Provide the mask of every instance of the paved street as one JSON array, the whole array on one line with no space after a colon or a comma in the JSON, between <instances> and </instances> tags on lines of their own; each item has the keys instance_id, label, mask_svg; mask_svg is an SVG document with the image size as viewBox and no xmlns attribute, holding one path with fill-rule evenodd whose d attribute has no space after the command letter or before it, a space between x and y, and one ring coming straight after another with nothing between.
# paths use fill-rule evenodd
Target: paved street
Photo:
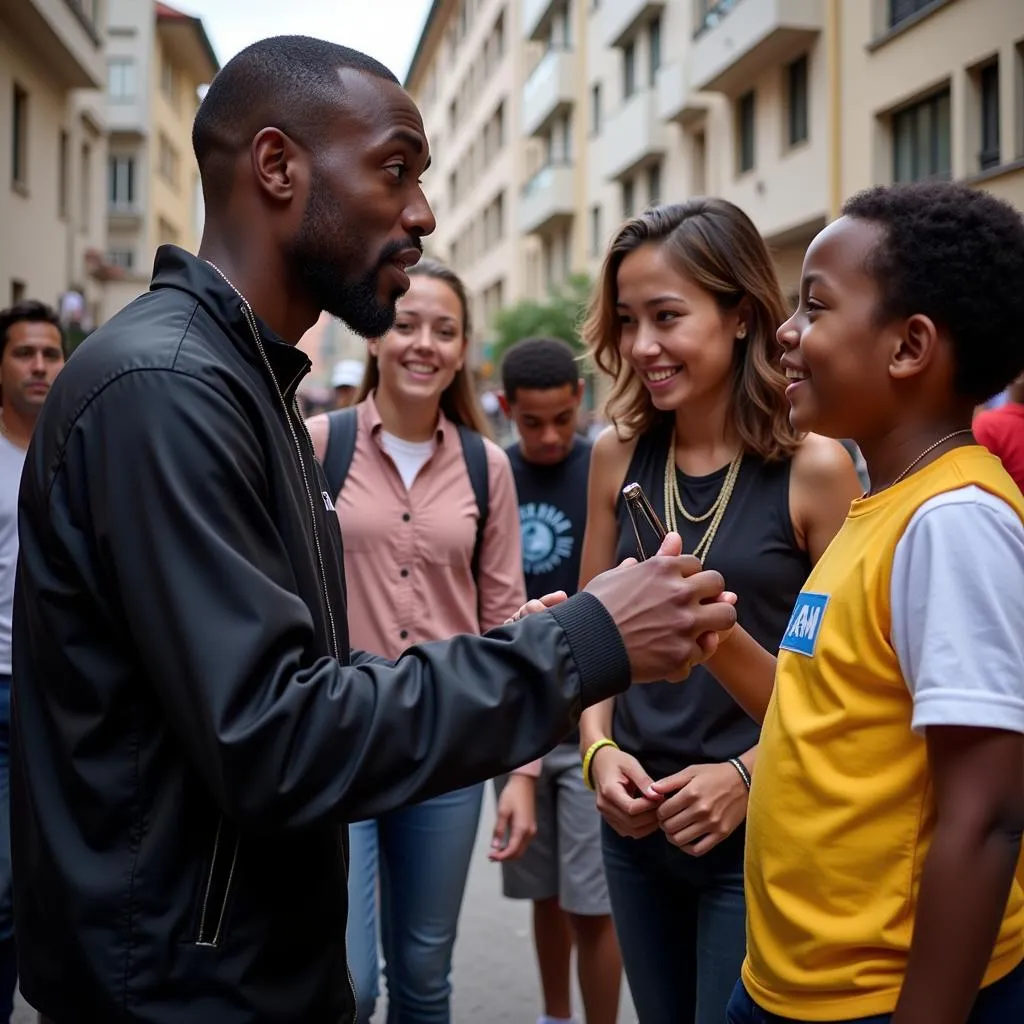
<instances>
[{"instance_id":1,"label":"paved street","mask_svg":"<svg viewBox=\"0 0 1024 1024\"><path fill-rule=\"evenodd\" d=\"M455 951L453 1024L534 1024L540 1011L538 985L529 929L529 904L506 900L501 896L499 868L487 861L487 848L494 815L493 791L489 786L463 909L459 937ZM636 1018L625 985L618 1024L636 1024ZM20 1000L13 1018L13 1024L35 1024L35 1015ZM382 999L371 1024L385 1024L386 1002ZM576 1004L578 1016L580 1004L577 996Z\"/></svg>"}]
</instances>

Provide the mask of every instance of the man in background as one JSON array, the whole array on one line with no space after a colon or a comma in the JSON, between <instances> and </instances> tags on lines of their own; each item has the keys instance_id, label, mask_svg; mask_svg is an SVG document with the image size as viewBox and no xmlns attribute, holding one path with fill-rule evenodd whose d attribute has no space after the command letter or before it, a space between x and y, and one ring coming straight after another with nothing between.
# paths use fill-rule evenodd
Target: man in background
<instances>
[{"instance_id":1,"label":"man in background","mask_svg":"<svg viewBox=\"0 0 1024 1024\"><path fill-rule=\"evenodd\" d=\"M572 1022L570 967L573 946L587 1024L614 1024L618 1017L621 961L611 917L600 844L600 820L593 795L584 785L578 732L572 733L544 758L536 789L537 834L521 859L502 862L504 892L507 898L532 900L534 937L545 1011L538 1024ZM502 362L502 410L518 429L519 441L507 449L518 491L526 591L530 599L561 590L571 595L577 590L586 512L591 441L576 431L584 387L572 350L564 341L535 337L516 343Z\"/></svg>"},{"instance_id":2,"label":"man in background","mask_svg":"<svg viewBox=\"0 0 1024 1024\"><path fill-rule=\"evenodd\" d=\"M9 798L9 758L12 613L18 553L18 495L26 451L40 411L54 379L64 364L64 341L57 313L39 301L24 301L0 312L0 511L0 1021L8 1021L12 1013L17 974L12 899Z\"/></svg>"}]
</instances>

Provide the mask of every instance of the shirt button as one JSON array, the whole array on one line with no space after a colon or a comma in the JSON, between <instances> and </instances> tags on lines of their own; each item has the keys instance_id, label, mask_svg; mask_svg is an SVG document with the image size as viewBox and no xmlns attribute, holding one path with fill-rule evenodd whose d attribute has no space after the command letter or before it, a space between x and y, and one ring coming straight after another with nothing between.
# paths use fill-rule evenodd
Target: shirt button
<instances>
[{"instance_id":1,"label":"shirt button","mask_svg":"<svg viewBox=\"0 0 1024 1024\"><path fill-rule=\"evenodd\" d=\"M402 519L405 523L406 522L410 521L411 517L411 515L407 512L403 514Z\"/></svg>"},{"instance_id":2,"label":"shirt button","mask_svg":"<svg viewBox=\"0 0 1024 1024\"><path fill-rule=\"evenodd\" d=\"M405 568L403 568L400 573L401 578L405 578L409 576L409 570Z\"/></svg>"},{"instance_id":3,"label":"shirt button","mask_svg":"<svg viewBox=\"0 0 1024 1024\"><path fill-rule=\"evenodd\" d=\"M408 637L408 631L404 629L400 631L400 638L404 640Z\"/></svg>"}]
</instances>

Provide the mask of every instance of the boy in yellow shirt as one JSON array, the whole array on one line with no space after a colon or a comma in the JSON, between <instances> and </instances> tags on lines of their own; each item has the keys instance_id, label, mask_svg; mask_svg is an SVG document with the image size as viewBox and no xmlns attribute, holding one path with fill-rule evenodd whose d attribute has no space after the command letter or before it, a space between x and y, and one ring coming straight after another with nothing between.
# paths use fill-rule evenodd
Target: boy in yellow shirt
<instances>
[{"instance_id":1,"label":"boy in yellow shirt","mask_svg":"<svg viewBox=\"0 0 1024 1024\"><path fill-rule=\"evenodd\" d=\"M861 1024L1011 1024L1024 1021L1024 892L1015 880L1024 811L1024 500L995 457L976 445L970 431L972 409L1024 371L1024 224L1015 210L987 194L945 182L869 190L847 202L843 216L818 234L805 256L799 308L779 330L793 422L799 429L857 441L867 463L872 490L853 503L847 521L811 574L796 604L776 662L737 628L708 663L718 677L763 725L748 814L746 861L748 955L728 1012L728 1024L843 1021Z\"/></svg>"}]
</instances>

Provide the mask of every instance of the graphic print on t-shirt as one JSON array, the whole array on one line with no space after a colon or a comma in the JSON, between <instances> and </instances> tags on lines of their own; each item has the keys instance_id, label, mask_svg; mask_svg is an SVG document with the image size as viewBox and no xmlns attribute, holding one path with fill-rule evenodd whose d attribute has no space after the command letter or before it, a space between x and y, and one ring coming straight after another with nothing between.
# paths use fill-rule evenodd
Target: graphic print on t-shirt
<instances>
[{"instance_id":1,"label":"graphic print on t-shirt","mask_svg":"<svg viewBox=\"0 0 1024 1024\"><path fill-rule=\"evenodd\" d=\"M829 595L810 592L802 592L798 595L795 605L780 646L780 648L808 656L813 656L823 616L829 599Z\"/></svg>"},{"instance_id":2,"label":"graphic print on t-shirt","mask_svg":"<svg viewBox=\"0 0 1024 1024\"><path fill-rule=\"evenodd\" d=\"M572 555L574 546L573 523L564 512L547 502L528 502L519 506L522 541L524 570L529 576L551 572Z\"/></svg>"}]
</instances>

